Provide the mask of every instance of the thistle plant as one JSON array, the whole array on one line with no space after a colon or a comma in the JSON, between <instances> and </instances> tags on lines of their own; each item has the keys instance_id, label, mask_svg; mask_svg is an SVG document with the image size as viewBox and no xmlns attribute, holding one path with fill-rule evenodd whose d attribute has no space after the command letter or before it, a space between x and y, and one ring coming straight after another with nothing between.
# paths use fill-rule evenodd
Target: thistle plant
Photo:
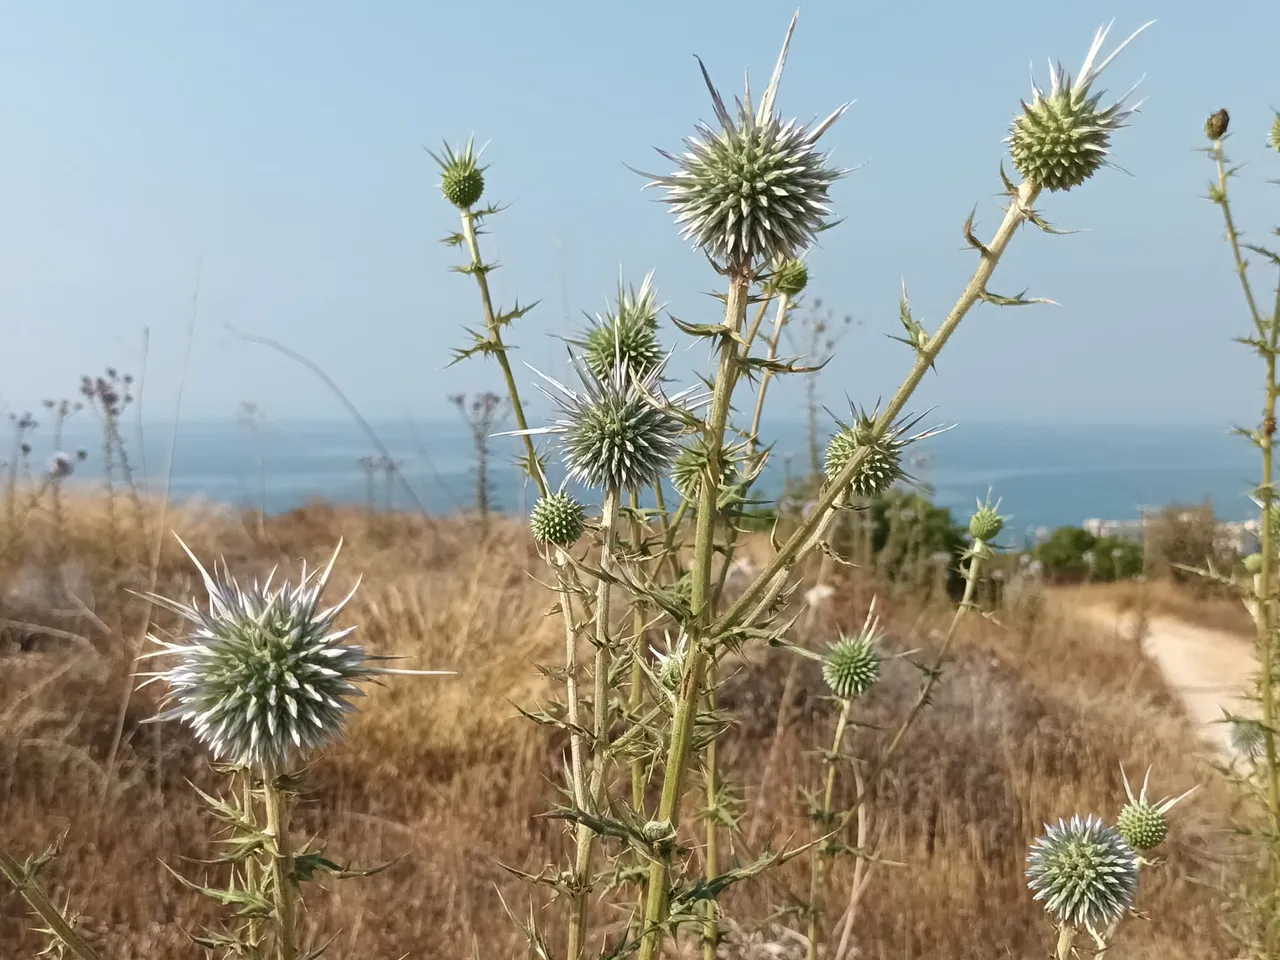
<instances>
[{"instance_id":1,"label":"thistle plant","mask_svg":"<svg viewBox=\"0 0 1280 960\"><path fill-rule=\"evenodd\" d=\"M1255 622L1258 669L1254 695L1261 717L1237 720L1231 735L1241 752L1255 761L1247 785L1250 798L1261 797L1263 828L1252 832L1260 839L1265 867L1259 880L1260 896L1245 898L1257 931L1244 936L1263 957L1280 956L1280 799L1280 753L1277 749L1276 724L1280 720L1275 679L1277 639L1280 622L1277 612L1278 549L1274 460L1277 402L1280 397L1280 381L1277 377L1277 357L1280 353L1280 280L1270 311L1256 294L1245 253L1255 253L1280 270L1280 255L1266 246L1244 242L1231 203L1228 185L1239 169L1228 165L1225 147L1231 117L1224 108L1210 117L1204 128L1211 145L1206 150L1215 165L1216 178L1209 186L1208 199L1221 209L1234 269L1242 289L1251 330L1238 340L1264 361L1263 404L1257 426L1237 428L1236 433L1248 439L1260 452L1261 476L1253 497L1260 510L1260 550L1245 563L1248 575L1242 584L1226 579L1211 568L1203 573L1240 588L1241 599Z\"/></svg>"},{"instance_id":2,"label":"thistle plant","mask_svg":"<svg viewBox=\"0 0 1280 960\"><path fill-rule=\"evenodd\" d=\"M764 392L772 378L809 371L777 352L794 300L813 282L805 255L833 223L833 189L847 173L821 147L822 137L849 108L845 103L811 126L788 118L778 108L780 83L795 25L793 18L769 83L757 98L747 87L732 111L703 68L715 123L698 125L680 154L659 150L672 172L644 175L671 209L677 230L723 278L723 318L713 323L672 320L680 333L709 345L715 362L705 406L686 391L666 391L654 330L658 309L649 277L638 291L619 286L617 305L572 345L573 388L539 373L555 411L550 426L531 427L524 418L502 335L527 308L495 312L476 240L476 222L497 210L475 211L484 187L468 192L456 185L471 178L470 148L441 156L443 193L460 210L464 229L448 241L468 249L486 323L459 357L479 354L498 358L508 383L518 434L526 439L526 463L549 512L550 488L532 438L550 435L558 447L566 477L590 488L604 503L587 552L572 556L557 541L570 539L541 516L535 531L555 566L566 635L566 704L537 718L567 730L570 748L567 818L576 837L571 868L530 878L552 888L567 899L568 960L580 960L590 937L589 895L601 878L639 885L638 919L617 951L627 952L636 938L639 960L656 960L666 934L697 924L706 960L714 957L720 940L717 906L724 891L795 853L769 854L728 869L720 861L720 833L737 827L717 774L716 743L728 724L715 699L723 658L753 643L785 644L787 605L815 549L831 556L831 530L854 496L875 493L908 478L902 449L931 435L903 413L926 374L974 305L1018 306L1051 301L993 293L988 285L1014 237L1025 223L1055 233L1034 206L1042 192L1078 188L1109 160L1114 134L1133 114L1122 101L1107 106L1091 87L1120 50L1100 59L1107 30L1099 31L1076 80L1055 69L1048 94L1039 91L1015 121L1009 147L1020 184L1004 177L1004 217L989 239L978 239L972 215L961 230L979 262L960 296L932 332L912 313L904 291L900 313L913 363L886 404L855 409L852 423L838 424L813 506L786 536L776 532L772 554L742 587L726 588L747 490L770 451L759 441ZM959 559L966 589L916 701L861 780L872 791L930 696L993 553L1004 519L987 503L972 523L973 542ZM833 692L847 705L875 679L874 645L852 641L829 652ZM707 825L700 870L683 840L688 771L702 769ZM595 647L589 726L578 698L576 644L580 636ZM751 424L734 423L735 395L744 379L759 382ZM633 850L637 866L596 873L593 849ZM678 645L658 655L644 637L660 620ZM631 636L613 612L614 590L630 594ZM630 496L631 542L622 543L618 520L623 496ZM675 512L666 511L661 486L675 478L681 499ZM615 788L613 772L625 762L632 770L630 797ZM545 951L547 939L531 923L524 928L534 949ZM637 497L652 490L656 512L641 511ZM577 533L576 510L562 503L570 533ZM836 817L835 831L862 805L862 790L848 813ZM768 339L760 334L771 304L776 310ZM643 787L651 779L659 791L654 805Z\"/></svg>"},{"instance_id":3,"label":"thistle plant","mask_svg":"<svg viewBox=\"0 0 1280 960\"><path fill-rule=\"evenodd\" d=\"M365 695L359 687L389 675L445 675L453 672L406 670L381 665L397 658L369 653L362 647L345 642L355 628L337 628L337 620L359 585L338 603L322 608L321 601L340 551L336 550L326 566L309 574L304 567L297 582L241 584L225 569L209 573L179 539L195 566L207 591L207 606L151 595L149 599L187 624L183 635L175 641L149 636L158 649L145 657L175 658L167 669L142 673L143 686L159 681L168 694L151 722L179 721L189 727L223 770L243 780L241 803L201 796L234 837L233 880L227 891L191 886L222 902L238 904L248 922L236 935L220 934L196 939L210 949L230 949L238 945L260 956L262 923L270 921L272 954L280 960L292 960L297 954L295 889L306 871L324 867L340 875L343 871L311 850L295 851L289 833L289 811L297 796L297 768L313 754L343 737L353 698ZM267 863L254 862L260 852Z\"/></svg>"}]
</instances>

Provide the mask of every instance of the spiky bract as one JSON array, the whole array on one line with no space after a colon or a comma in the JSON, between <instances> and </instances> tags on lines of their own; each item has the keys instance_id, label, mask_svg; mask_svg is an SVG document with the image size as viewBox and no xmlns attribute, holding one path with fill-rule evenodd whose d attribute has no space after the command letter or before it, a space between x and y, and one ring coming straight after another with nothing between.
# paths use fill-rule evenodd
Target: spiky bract
<instances>
[{"instance_id":1,"label":"spiky bract","mask_svg":"<svg viewBox=\"0 0 1280 960\"><path fill-rule=\"evenodd\" d=\"M345 715L355 710L350 699L364 695L357 684L376 680L382 674L420 672L388 669L375 664L393 658L368 654L363 647L342 642L356 628L336 629L337 617L356 590L335 605L321 609L320 600L338 555L336 551L326 567L308 574L304 565L298 582L239 584L225 568L210 575L189 550L208 592L208 609L152 595L152 601L180 616L188 625L184 641L172 642L150 637L161 649L148 657L175 656L179 661L168 670L147 673L145 683L163 681L169 693L153 721L181 720L192 727L198 740L207 745L216 759L271 775L282 773L305 754L343 736Z\"/></svg>"},{"instance_id":2,"label":"spiky bract","mask_svg":"<svg viewBox=\"0 0 1280 960\"><path fill-rule=\"evenodd\" d=\"M674 642L669 633L665 635L665 649L661 650L653 646L649 647L654 659L654 675L660 684L669 691L673 692L680 686L688 650L688 636L682 632Z\"/></svg>"},{"instance_id":3,"label":"spiky bract","mask_svg":"<svg viewBox=\"0 0 1280 960\"><path fill-rule=\"evenodd\" d=\"M1138 884L1138 856L1120 833L1092 814L1082 819L1076 815L1068 822L1060 820L1056 826L1046 825L1046 833L1035 841L1028 857L1028 886L1050 914L1063 923L1095 930L1103 929L1122 918L1133 904Z\"/></svg>"},{"instance_id":4,"label":"spiky bract","mask_svg":"<svg viewBox=\"0 0 1280 960\"><path fill-rule=\"evenodd\" d=\"M796 297L806 288L808 281L808 271L806 263L802 259L791 258L784 261L776 267L770 279L770 287L777 293L792 298Z\"/></svg>"},{"instance_id":5,"label":"spiky bract","mask_svg":"<svg viewBox=\"0 0 1280 960\"><path fill-rule=\"evenodd\" d=\"M473 149L473 140L469 138L462 150L455 152L449 144L445 143L443 156L432 154L442 172L441 190L446 199L461 210L467 210L479 202L483 194L485 183L483 173L485 168L478 166L478 156Z\"/></svg>"},{"instance_id":6,"label":"spiky bract","mask_svg":"<svg viewBox=\"0 0 1280 960\"><path fill-rule=\"evenodd\" d=\"M1009 142L1014 165L1029 182L1052 191L1066 191L1092 177L1107 160L1111 134L1125 125L1138 106L1127 108L1123 105L1127 96L1108 106L1101 106L1102 92L1092 93L1091 86L1109 64L1149 23L1134 33L1100 64L1094 64L1110 27L1099 28L1079 74L1074 81L1060 65L1050 65L1050 88L1047 94L1033 83L1032 103L1022 102L1023 112L1015 117Z\"/></svg>"},{"instance_id":7,"label":"spiky bract","mask_svg":"<svg viewBox=\"0 0 1280 960\"><path fill-rule=\"evenodd\" d=\"M663 187L683 236L729 272L747 275L765 263L794 256L828 226L829 189L846 171L828 166L829 157L817 149L818 140L848 108L845 103L812 129L794 120L784 121L773 107L794 24L793 20L773 75L757 109L753 105L749 86L733 117L699 59L705 84L710 92L720 131L700 122L695 136L685 140L686 151L678 156L659 149L658 153L678 168L667 176L647 174L651 186Z\"/></svg>"},{"instance_id":8,"label":"spiky bract","mask_svg":"<svg viewBox=\"0 0 1280 960\"><path fill-rule=\"evenodd\" d=\"M563 492L553 492L539 499L530 515L530 525L533 536L537 541L561 547L567 547L577 542L585 531L585 511L583 505L575 498Z\"/></svg>"},{"instance_id":9,"label":"spiky bract","mask_svg":"<svg viewBox=\"0 0 1280 960\"><path fill-rule=\"evenodd\" d=\"M823 663L823 678L834 696L842 700L853 700L866 694L879 679L881 671L880 634L879 621L875 614L874 600L861 630L852 637L843 635L828 651Z\"/></svg>"},{"instance_id":10,"label":"spiky bract","mask_svg":"<svg viewBox=\"0 0 1280 960\"><path fill-rule=\"evenodd\" d=\"M1268 144L1275 151L1280 152L1280 111L1277 111L1274 121L1269 133Z\"/></svg>"},{"instance_id":11,"label":"spiky bract","mask_svg":"<svg viewBox=\"0 0 1280 960\"><path fill-rule=\"evenodd\" d=\"M678 440L686 428L678 408L690 395L690 389L667 398L661 397L659 380L665 361L640 376L624 365L616 366L604 380L594 377L579 358L571 356L571 362L584 388L578 392L541 373L537 374L554 389L542 391L559 409L559 418L548 427L513 432L513 434L557 434L569 478L593 488L617 492L651 487L663 477L680 450Z\"/></svg>"},{"instance_id":12,"label":"spiky bract","mask_svg":"<svg viewBox=\"0 0 1280 960\"><path fill-rule=\"evenodd\" d=\"M1230 738L1233 749L1239 754L1249 759L1258 759L1265 753L1265 730L1261 724L1254 720L1246 719L1236 719L1231 722Z\"/></svg>"},{"instance_id":13,"label":"spiky bract","mask_svg":"<svg viewBox=\"0 0 1280 960\"><path fill-rule=\"evenodd\" d=\"M597 379L607 379L618 364L625 364L641 377L663 362L663 354L657 338L657 317L659 310L651 271L644 279L639 289L625 287L620 281L616 300L607 314L595 318L596 322L576 344L581 347L588 368Z\"/></svg>"},{"instance_id":14,"label":"spiky bract","mask_svg":"<svg viewBox=\"0 0 1280 960\"><path fill-rule=\"evenodd\" d=\"M902 459L904 447L932 435L936 431L926 431L911 437L904 436L910 428L919 422L919 418L890 426L879 438L874 434L878 415L876 411L868 412L853 407L851 423L836 421L840 429L828 443L824 463L824 471L828 482L834 481L856 455L865 449L867 453L850 482L850 491L856 497L874 497L886 491L897 481L914 479L903 470Z\"/></svg>"}]
</instances>

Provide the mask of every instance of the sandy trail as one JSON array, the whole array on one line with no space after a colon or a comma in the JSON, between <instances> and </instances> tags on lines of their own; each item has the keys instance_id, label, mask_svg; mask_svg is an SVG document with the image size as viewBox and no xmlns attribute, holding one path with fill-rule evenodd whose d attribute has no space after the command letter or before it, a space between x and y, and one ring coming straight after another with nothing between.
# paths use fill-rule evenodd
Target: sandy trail
<instances>
[{"instance_id":1,"label":"sandy trail","mask_svg":"<svg viewBox=\"0 0 1280 960\"><path fill-rule=\"evenodd\" d=\"M1172 617L1152 616L1142 645L1148 657L1159 667L1172 690L1181 698L1189 717L1200 729L1204 737L1222 751L1231 752L1228 726L1220 722L1225 709L1236 715L1249 716L1255 714L1254 705L1239 695L1252 683L1256 667L1253 644L1247 639L1235 634L1193 625ZM1077 612L1100 626L1131 636L1134 628L1134 615L1121 613L1105 606L1081 606Z\"/></svg>"}]
</instances>

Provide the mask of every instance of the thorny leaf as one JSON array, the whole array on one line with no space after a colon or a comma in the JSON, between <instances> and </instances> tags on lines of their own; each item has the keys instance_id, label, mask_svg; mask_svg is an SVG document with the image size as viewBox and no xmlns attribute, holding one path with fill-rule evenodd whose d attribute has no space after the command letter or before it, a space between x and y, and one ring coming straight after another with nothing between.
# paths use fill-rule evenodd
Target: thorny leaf
<instances>
[{"instance_id":1,"label":"thorny leaf","mask_svg":"<svg viewBox=\"0 0 1280 960\"><path fill-rule=\"evenodd\" d=\"M366 868L353 868L349 865L341 866L317 853L300 854L294 858L294 868L289 878L296 884L312 881L315 873L319 871L333 876L337 879L365 878L379 874L404 859L405 855L399 856L387 862Z\"/></svg>"},{"instance_id":2,"label":"thorny leaf","mask_svg":"<svg viewBox=\"0 0 1280 960\"><path fill-rule=\"evenodd\" d=\"M976 213L976 206L967 217L963 227L963 231L966 241L974 248L978 250L984 259L991 258L991 252L987 245L978 239L973 231L974 221L974 217Z\"/></svg>"},{"instance_id":3,"label":"thorny leaf","mask_svg":"<svg viewBox=\"0 0 1280 960\"><path fill-rule=\"evenodd\" d=\"M259 893L247 889L207 887L190 880L163 863L161 864L184 886L209 898L223 905L237 907L236 915L241 917L263 919L271 917L274 911L272 903Z\"/></svg>"},{"instance_id":4,"label":"thorny leaf","mask_svg":"<svg viewBox=\"0 0 1280 960\"><path fill-rule=\"evenodd\" d=\"M1020 306L1037 304L1060 305L1056 302L1047 298L1025 298L1026 291L1012 297L1001 296L984 289L978 294L982 300L997 306Z\"/></svg>"},{"instance_id":5,"label":"thorny leaf","mask_svg":"<svg viewBox=\"0 0 1280 960\"><path fill-rule=\"evenodd\" d=\"M545 937L538 930L532 902L529 909L529 919L527 923L522 923L516 919L501 892L497 891L500 903L511 921L522 933L538 960L554 960Z\"/></svg>"}]
</instances>

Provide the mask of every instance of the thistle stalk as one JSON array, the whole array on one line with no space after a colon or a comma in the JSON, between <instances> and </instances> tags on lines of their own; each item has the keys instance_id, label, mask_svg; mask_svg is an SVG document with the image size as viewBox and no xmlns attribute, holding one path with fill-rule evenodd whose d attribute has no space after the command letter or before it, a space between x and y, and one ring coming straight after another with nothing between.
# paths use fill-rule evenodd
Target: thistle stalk
<instances>
[{"instance_id":1,"label":"thistle stalk","mask_svg":"<svg viewBox=\"0 0 1280 960\"><path fill-rule=\"evenodd\" d=\"M1280 770L1274 725L1277 719L1276 698L1273 680L1275 617L1275 540L1273 530L1275 502L1274 477L1274 439L1278 398L1280 390L1276 375L1276 358L1280 345L1280 284L1277 289L1275 314L1268 317L1261 312L1253 291L1231 209L1228 188L1230 173L1227 169L1223 141L1227 126L1225 119L1210 149L1217 172L1216 188L1210 196L1221 208L1236 271L1257 335L1255 346L1263 356L1266 368L1261 430L1255 437L1261 452L1261 480L1257 493L1261 504L1260 565L1254 584L1253 606L1260 665L1259 689L1265 762L1265 790L1269 832L1273 838L1280 836ZM1275 916L1275 907L1280 895L1280 861L1272 848L1268 858L1270 916ZM1274 920L1267 924L1266 939L1268 951L1274 953L1280 933Z\"/></svg>"},{"instance_id":2,"label":"thistle stalk","mask_svg":"<svg viewBox=\"0 0 1280 960\"><path fill-rule=\"evenodd\" d=\"M1055 952L1055 956L1056 960L1070 960L1072 953L1072 947L1077 933L1076 929L1073 925L1065 923L1061 926Z\"/></svg>"},{"instance_id":3,"label":"thistle stalk","mask_svg":"<svg viewBox=\"0 0 1280 960\"><path fill-rule=\"evenodd\" d=\"M600 526L601 540L600 568L604 574L597 583L594 635L595 653L593 684L593 760L587 799L589 812L600 813L604 806L609 730L609 675L611 660L610 626L612 589L608 577L615 564L620 496L618 489L606 490ZM567 957L571 960L578 960L584 948L587 927L588 887L595 832L585 824L579 823L576 830L576 848L574 870L574 898L570 914Z\"/></svg>"},{"instance_id":4,"label":"thistle stalk","mask_svg":"<svg viewBox=\"0 0 1280 960\"><path fill-rule=\"evenodd\" d=\"M293 856L288 830L289 819L288 800L277 776L270 773L263 780L267 824L265 832L268 854L271 859L272 896L274 900L276 927L276 957L280 960L294 960L296 955L293 874Z\"/></svg>"},{"instance_id":5,"label":"thistle stalk","mask_svg":"<svg viewBox=\"0 0 1280 960\"><path fill-rule=\"evenodd\" d=\"M820 830L825 834L830 827L831 811L836 775L836 767L846 730L852 705L852 699L842 699L831 749L823 761L826 768L825 783L822 804L819 813ZM827 854L819 847L812 860L807 933L808 944L807 953L808 960L817 960L818 944L822 894Z\"/></svg>"},{"instance_id":6,"label":"thistle stalk","mask_svg":"<svg viewBox=\"0 0 1280 960\"><path fill-rule=\"evenodd\" d=\"M708 657L707 644L710 615L709 594L721 466L721 458L733 387L736 380L737 345L731 334L739 334L745 320L750 280L746 275L733 274L726 300L725 328L710 415L706 430L707 468L703 476L697 509L691 607L694 616L689 633L689 657L681 682L666 761L658 819L678 829L683 779ZM654 960L661 945L662 924L667 914L668 856L656 857L650 866L639 960Z\"/></svg>"},{"instance_id":7,"label":"thistle stalk","mask_svg":"<svg viewBox=\"0 0 1280 960\"><path fill-rule=\"evenodd\" d=\"M88 944L67 919L63 911L56 906L36 878L4 850L0 848L0 873L38 916L45 922L51 935L80 960L100 960L100 955Z\"/></svg>"}]
</instances>

